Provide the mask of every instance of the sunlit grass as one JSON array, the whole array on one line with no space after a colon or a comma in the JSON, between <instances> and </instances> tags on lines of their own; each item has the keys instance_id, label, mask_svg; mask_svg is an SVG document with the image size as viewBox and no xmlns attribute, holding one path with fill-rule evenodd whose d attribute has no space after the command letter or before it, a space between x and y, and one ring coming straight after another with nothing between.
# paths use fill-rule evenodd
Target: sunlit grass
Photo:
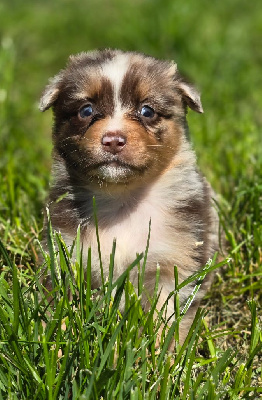
<instances>
[{"instance_id":1,"label":"sunlit grass","mask_svg":"<svg viewBox=\"0 0 262 400\"><path fill-rule=\"evenodd\" d=\"M89 278L92 272L90 248L86 267L82 262L79 233L74 244L76 251L75 260L71 259L72 250L67 248L60 235L52 231L50 225L49 230L49 253L44 253L44 263L51 272L52 282L50 292L46 293L40 281L41 270L31 277L24 275L10 259L2 243L0 249L6 266L2 271L0 288L1 302L0 317L1 325L0 360L1 364L0 385L2 395L9 392L11 399L56 399L73 398L98 399L102 398L175 399L192 397L199 398L227 398L229 392L232 396L261 390L252 386L254 375L254 360L261 350L262 345L255 301L249 301L251 320L251 336L249 354L242 359L233 348L222 351L216 347L214 336L209 330L204 319L206 313L204 309L198 311L185 342L182 346L173 347L174 353L169 352L170 345L176 337L176 328L180 318L167 329L165 321L165 305L156 316L157 290L151 300L152 306L149 312L145 313L140 305L141 295L137 294L128 279L130 271L136 267L142 274L141 253L118 279L114 281L114 261L115 243L113 242L110 264L110 276L99 290L91 290ZM204 275L219 266L210 264ZM186 281L173 290L179 297L179 288L186 284ZM204 278L202 272L190 279ZM123 297L125 300L124 307L119 311ZM162 331L160 339L158 335L160 327ZM143 287L143 281L141 281L141 294ZM61 269L57 270L56 265L60 265ZM156 290L158 280L156 275Z\"/></svg>"}]
</instances>

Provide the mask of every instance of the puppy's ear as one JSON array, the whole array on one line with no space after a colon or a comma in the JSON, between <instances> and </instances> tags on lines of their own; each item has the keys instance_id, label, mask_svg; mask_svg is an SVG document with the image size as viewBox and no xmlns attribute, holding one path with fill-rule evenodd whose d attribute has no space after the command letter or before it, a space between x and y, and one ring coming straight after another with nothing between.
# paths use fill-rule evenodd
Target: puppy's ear
<instances>
[{"instance_id":1,"label":"puppy's ear","mask_svg":"<svg viewBox=\"0 0 262 400\"><path fill-rule=\"evenodd\" d=\"M59 84L61 80L61 79L60 75L56 75L55 77L51 79L49 83L46 87L40 99L39 108L41 112L45 111L51 107L57 99L58 98L59 90Z\"/></svg>"},{"instance_id":2,"label":"puppy's ear","mask_svg":"<svg viewBox=\"0 0 262 400\"><path fill-rule=\"evenodd\" d=\"M173 60L170 64L169 72L170 76L172 76L175 82L176 86L176 87L182 96L182 98L186 105L196 112L203 113L203 109L201 101L199 92L194 88L194 86L187 82L180 74L177 68L177 65Z\"/></svg>"},{"instance_id":3,"label":"puppy's ear","mask_svg":"<svg viewBox=\"0 0 262 400\"><path fill-rule=\"evenodd\" d=\"M181 78L178 82L178 86L179 90L182 95L183 100L187 105L189 107L193 110L199 113L204 113L199 93L193 86L182 79Z\"/></svg>"}]
</instances>

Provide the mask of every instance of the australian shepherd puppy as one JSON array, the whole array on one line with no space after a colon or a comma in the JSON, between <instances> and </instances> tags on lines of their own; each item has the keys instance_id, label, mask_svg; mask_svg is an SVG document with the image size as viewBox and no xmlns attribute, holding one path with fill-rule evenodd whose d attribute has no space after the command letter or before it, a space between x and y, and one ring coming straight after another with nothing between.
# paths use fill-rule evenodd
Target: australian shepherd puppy
<instances>
[{"instance_id":1,"label":"australian shepherd puppy","mask_svg":"<svg viewBox=\"0 0 262 400\"><path fill-rule=\"evenodd\" d=\"M147 294L143 300L146 308L147 299L154 289L157 265L160 269L158 310L162 307L168 296L174 289L174 266L177 265L180 282L199 270L218 249L218 217L212 205L212 189L197 169L195 154L188 139L186 116L187 106L199 113L203 112L199 93L181 77L174 62L159 60L143 54L108 49L100 51L86 52L70 57L67 66L51 79L42 96L39 110L44 111L52 107L54 114L53 143L53 178L49 201L51 220L54 229L61 232L67 245L71 246L80 225L84 258L91 245L92 253L92 286L97 287L101 284L99 259L95 225L93 215L93 196L96 202L101 251L104 273L108 274L109 259L114 237L116 244L114 277L118 276L136 259L136 254L145 251L151 222L150 241L145 274L144 289ZM198 302L204 294L207 286L207 279L203 284L194 303L180 323L180 342L185 338L195 313ZM183 288L180 293L180 303L185 302L193 288L193 284ZM174 302L170 299L167 308L167 317L174 315ZM136 284L136 274L133 269L132 281Z\"/></svg>"}]
</instances>

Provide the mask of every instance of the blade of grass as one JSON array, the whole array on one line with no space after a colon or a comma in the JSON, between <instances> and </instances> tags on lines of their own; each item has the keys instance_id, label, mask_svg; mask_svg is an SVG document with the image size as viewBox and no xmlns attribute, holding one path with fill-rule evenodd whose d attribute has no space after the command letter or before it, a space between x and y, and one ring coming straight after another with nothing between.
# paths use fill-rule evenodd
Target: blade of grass
<instances>
[{"instance_id":1,"label":"blade of grass","mask_svg":"<svg viewBox=\"0 0 262 400\"><path fill-rule=\"evenodd\" d=\"M96 230L96 235L97 241L98 251L100 266L100 270L102 286L104 289L105 285L104 274L103 269L101 252L100 239L99 237L98 226L97 211L95 197L93 197L93 211L95 224Z\"/></svg>"},{"instance_id":2,"label":"blade of grass","mask_svg":"<svg viewBox=\"0 0 262 400\"><path fill-rule=\"evenodd\" d=\"M20 289L18 281L17 273L17 269L15 265L13 265L3 244L1 240L0 241L0 253L4 258L6 262L12 273L13 283L13 310L14 314L13 321L13 334L16 336L18 332L19 320L20 311L19 302L19 295Z\"/></svg>"}]
</instances>

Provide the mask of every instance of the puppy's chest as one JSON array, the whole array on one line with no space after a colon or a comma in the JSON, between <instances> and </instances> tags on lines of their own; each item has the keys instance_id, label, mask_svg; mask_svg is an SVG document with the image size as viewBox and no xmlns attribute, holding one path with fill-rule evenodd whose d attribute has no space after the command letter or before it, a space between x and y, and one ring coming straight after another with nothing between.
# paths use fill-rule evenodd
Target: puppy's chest
<instances>
[{"instance_id":1,"label":"puppy's chest","mask_svg":"<svg viewBox=\"0 0 262 400\"><path fill-rule=\"evenodd\" d=\"M165 249L160 243L165 243L165 247L169 240L169 234L167 226L167 216L165 212L153 204L143 203L134 210L122 210L121 215L109 210L106 217L105 215L100 224L98 220L99 237L102 259L104 268L108 268L109 258L112 251L113 240L116 239L115 268L120 274L126 268L128 264L135 260L137 253L144 253L146 249L148 239L150 234L149 249L149 255L158 252L159 248ZM99 265L99 260L97 238L95 227L90 225L83 236L83 244L85 251L89 247L91 247L93 265Z\"/></svg>"}]
</instances>

